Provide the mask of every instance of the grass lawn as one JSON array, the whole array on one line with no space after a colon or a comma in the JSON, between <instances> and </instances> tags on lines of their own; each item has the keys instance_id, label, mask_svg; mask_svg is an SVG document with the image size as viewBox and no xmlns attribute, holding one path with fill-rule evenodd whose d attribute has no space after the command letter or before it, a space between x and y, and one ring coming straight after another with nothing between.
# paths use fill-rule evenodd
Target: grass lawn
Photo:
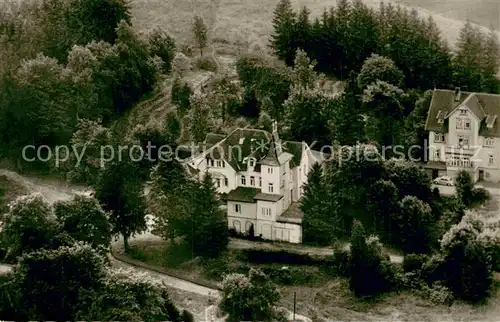
<instances>
[{"instance_id":1,"label":"grass lawn","mask_svg":"<svg viewBox=\"0 0 500 322\"><path fill-rule=\"evenodd\" d=\"M278 285L282 298L279 305L293 310L293 304L294 292L297 296L297 313L313 318L318 317L344 321L368 321L383 320L414 321L468 321L472 320L491 321L496 321L500 315L500 297L495 294L486 305L476 307L468 304L457 302L450 306L435 304L409 292L393 293L387 294L374 301L365 301L355 298L349 290L347 279L336 277L325 269L316 267L287 265L294 277L299 277L302 281L293 285L282 283ZM218 281L225 271L245 273L251 267L258 267L274 274L281 271L282 264L250 264L243 259L239 250L233 250L221 259L204 261L193 259L189 247L169 245L163 241L156 242L134 241L130 243L133 250L129 256L134 259L143 261L151 265L168 268L191 278L203 279L207 281ZM204 302L196 304L194 297L189 303L194 306L202 307L207 299L201 297L198 301ZM178 300L182 300L182 296L178 296Z\"/></svg>"}]
</instances>

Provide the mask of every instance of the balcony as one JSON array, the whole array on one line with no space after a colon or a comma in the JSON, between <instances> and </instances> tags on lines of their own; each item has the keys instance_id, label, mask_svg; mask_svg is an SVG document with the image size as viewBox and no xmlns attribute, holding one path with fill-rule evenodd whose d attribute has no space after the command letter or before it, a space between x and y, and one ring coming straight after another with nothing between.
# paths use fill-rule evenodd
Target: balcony
<instances>
[{"instance_id":1,"label":"balcony","mask_svg":"<svg viewBox=\"0 0 500 322\"><path fill-rule=\"evenodd\" d=\"M445 149L445 153L448 154L457 155L470 156L474 156L477 152L477 148L470 146L464 146L460 147L456 146L447 146Z\"/></svg>"},{"instance_id":2,"label":"balcony","mask_svg":"<svg viewBox=\"0 0 500 322\"><path fill-rule=\"evenodd\" d=\"M478 162L474 162L469 159L461 158L463 159L455 158L453 159L447 159L446 163L447 167L456 168L475 170L477 169L479 165Z\"/></svg>"}]
</instances>

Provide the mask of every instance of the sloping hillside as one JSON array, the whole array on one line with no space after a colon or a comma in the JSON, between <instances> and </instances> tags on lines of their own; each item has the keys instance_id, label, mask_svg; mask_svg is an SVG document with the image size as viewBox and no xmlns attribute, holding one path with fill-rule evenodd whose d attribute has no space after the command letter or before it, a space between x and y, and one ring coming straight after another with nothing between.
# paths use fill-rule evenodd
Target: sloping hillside
<instances>
[{"instance_id":1,"label":"sloping hillside","mask_svg":"<svg viewBox=\"0 0 500 322\"><path fill-rule=\"evenodd\" d=\"M228 47L235 54L238 46L240 50L252 49L266 49L268 38L272 28L271 22L274 8L279 0L255 0L251 1L235 0L131 0L134 18L134 25L141 29L160 26L168 30L182 43L191 42L191 36L190 23L194 14L198 14L202 16L211 28L211 38L217 45L218 49ZM495 24L495 15L498 29L498 22L500 1L496 0L485 0L465 2L465 0L448 0L444 1L428 0L395 0L401 4L413 4L421 6L415 8L424 16L433 15L445 38L450 44L454 44L464 23L464 19L482 23L485 29L491 24ZM315 17L321 14L324 8L335 5L336 0L291 0L297 10L302 6L306 6L312 11L311 16ZM363 0L369 7L379 8L380 0ZM383 1L387 3L391 1Z\"/></svg>"}]
</instances>

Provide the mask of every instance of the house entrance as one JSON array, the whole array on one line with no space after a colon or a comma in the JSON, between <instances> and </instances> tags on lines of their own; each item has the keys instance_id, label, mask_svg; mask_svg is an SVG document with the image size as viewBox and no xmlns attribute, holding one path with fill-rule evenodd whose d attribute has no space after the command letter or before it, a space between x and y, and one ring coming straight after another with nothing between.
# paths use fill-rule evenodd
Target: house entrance
<instances>
[{"instance_id":1,"label":"house entrance","mask_svg":"<svg viewBox=\"0 0 500 322\"><path fill-rule=\"evenodd\" d=\"M436 179L438 177L439 171L436 169L432 169L432 179Z\"/></svg>"}]
</instances>

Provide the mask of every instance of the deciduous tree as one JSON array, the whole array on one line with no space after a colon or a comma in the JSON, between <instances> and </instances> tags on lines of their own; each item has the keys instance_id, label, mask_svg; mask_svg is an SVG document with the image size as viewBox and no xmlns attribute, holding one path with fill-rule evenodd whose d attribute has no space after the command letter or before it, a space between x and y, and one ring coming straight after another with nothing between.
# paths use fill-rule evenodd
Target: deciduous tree
<instances>
[{"instance_id":1,"label":"deciduous tree","mask_svg":"<svg viewBox=\"0 0 500 322\"><path fill-rule=\"evenodd\" d=\"M135 234L146 230L145 209L145 204L143 186L139 171L134 163L126 157L120 161L116 156L111 163L107 164L95 188L96 192L96 197L101 204L104 210L110 212L110 222L112 226L112 234L121 234L124 240L124 245L125 251L129 251L128 239Z\"/></svg>"},{"instance_id":2,"label":"deciduous tree","mask_svg":"<svg viewBox=\"0 0 500 322\"><path fill-rule=\"evenodd\" d=\"M275 315L273 306L279 301L280 295L275 286L263 272L252 268L249 273L248 277L242 274L231 274L224 277L222 284L222 299L219 306L222 311L228 314L228 321L271 321Z\"/></svg>"}]
</instances>

